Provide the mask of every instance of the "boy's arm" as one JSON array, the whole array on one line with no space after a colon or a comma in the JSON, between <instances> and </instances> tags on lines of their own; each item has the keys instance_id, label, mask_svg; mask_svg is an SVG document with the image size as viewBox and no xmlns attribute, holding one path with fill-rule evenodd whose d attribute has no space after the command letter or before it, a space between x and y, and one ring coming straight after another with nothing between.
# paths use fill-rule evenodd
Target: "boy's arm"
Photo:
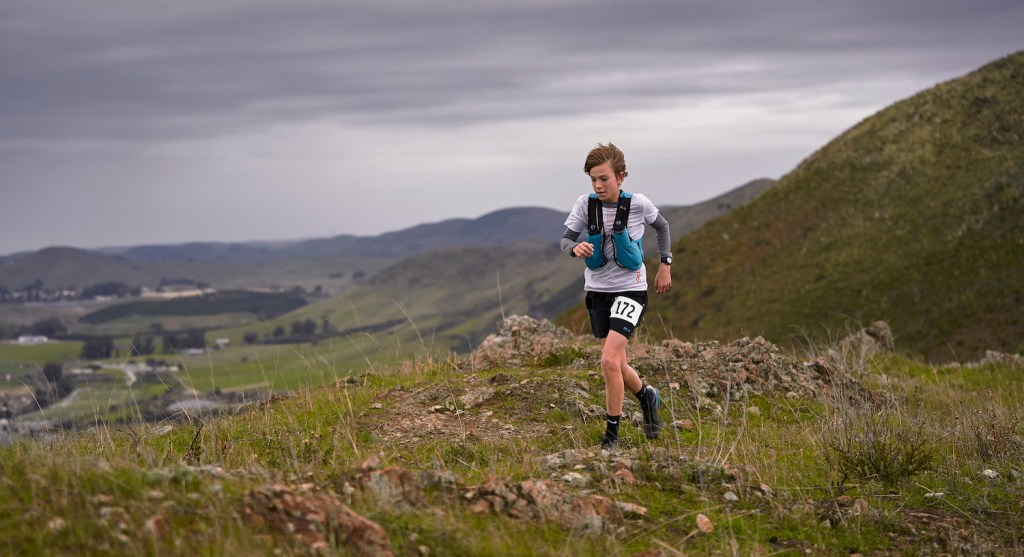
<instances>
[{"instance_id":1,"label":"boy's arm","mask_svg":"<svg viewBox=\"0 0 1024 557\"><path fill-rule=\"evenodd\" d=\"M660 264L655 281L656 293L662 293L667 292L671 287L671 264L672 260L670 232L668 222L660 213L651 224L652 228L656 231L657 242Z\"/></svg>"},{"instance_id":2,"label":"boy's arm","mask_svg":"<svg viewBox=\"0 0 1024 557\"><path fill-rule=\"evenodd\" d=\"M562 252L574 257L576 256L572 253L572 249L577 243L580 232L567 227L561 239L560 246Z\"/></svg>"},{"instance_id":3,"label":"boy's arm","mask_svg":"<svg viewBox=\"0 0 1024 557\"><path fill-rule=\"evenodd\" d=\"M659 258L671 258L671 244L669 224L667 220L660 214L656 218L650 225L656 232L657 245Z\"/></svg>"}]
</instances>

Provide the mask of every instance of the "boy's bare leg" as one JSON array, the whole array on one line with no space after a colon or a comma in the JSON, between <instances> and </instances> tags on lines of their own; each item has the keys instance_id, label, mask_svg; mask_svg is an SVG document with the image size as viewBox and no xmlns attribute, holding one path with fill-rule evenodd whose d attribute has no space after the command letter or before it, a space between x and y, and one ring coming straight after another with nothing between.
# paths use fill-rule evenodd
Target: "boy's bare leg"
<instances>
[{"instance_id":1,"label":"boy's bare leg","mask_svg":"<svg viewBox=\"0 0 1024 557\"><path fill-rule=\"evenodd\" d=\"M658 438L661 428L661 421L657 411L660 401L660 395L654 387L645 388L634 368L628 364L625 352L628 338L612 330L606 339L602 339L602 369L605 381L606 399L606 408L610 423L613 415L621 418L625 388L637 395L643 414L643 428L645 435L650 439ZM614 435L606 431L606 439L610 435L617 440L618 422L619 418L615 418ZM603 447L606 441L602 441Z\"/></svg>"},{"instance_id":2,"label":"boy's bare leg","mask_svg":"<svg viewBox=\"0 0 1024 557\"><path fill-rule=\"evenodd\" d=\"M625 350L629 339L616 331L610 331L607 338L602 339L602 370L605 382L606 400L606 410L609 416L621 416L625 389L628 388L630 393L637 393L643 386L638 374L628 363Z\"/></svg>"}]
</instances>

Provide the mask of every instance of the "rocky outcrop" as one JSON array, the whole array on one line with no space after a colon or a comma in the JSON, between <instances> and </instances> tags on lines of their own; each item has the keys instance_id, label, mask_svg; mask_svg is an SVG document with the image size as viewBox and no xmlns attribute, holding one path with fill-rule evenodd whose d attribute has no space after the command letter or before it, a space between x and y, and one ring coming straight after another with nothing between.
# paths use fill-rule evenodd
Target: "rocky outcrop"
<instances>
[{"instance_id":1,"label":"rocky outcrop","mask_svg":"<svg viewBox=\"0 0 1024 557\"><path fill-rule=\"evenodd\" d=\"M522 520L550 521L586 534L599 534L612 532L624 524L626 518L647 516L647 509L637 504L614 501L606 497L573 491L572 487L588 483L574 481L575 477L590 480L587 476L572 471L564 475L561 482L544 479L530 479L514 482L494 476L479 485L467 488L462 487L453 473L445 471L412 471L396 466L381 467L379 458L375 456L368 459L356 471L353 488L345 491L369 497L382 507L392 511L405 512L428 509L432 506L425 496L427 488L452 502L462 501L472 512L498 514ZM613 482L619 482L627 476L634 485L637 481L629 469L632 465L630 459L614 460ZM566 459L573 461L584 458L584 454L568 451L547 458L548 466L556 468L566 463ZM607 466L601 465L607 477Z\"/></svg>"},{"instance_id":2,"label":"rocky outcrop","mask_svg":"<svg viewBox=\"0 0 1024 557\"><path fill-rule=\"evenodd\" d=\"M883 321L876 321L869 326L861 329L840 340L835 347L840 354L849 354L861 356L868 356L880 352L893 351L895 347L893 334L888 324Z\"/></svg>"},{"instance_id":3,"label":"rocky outcrop","mask_svg":"<svg viewBox=\"0 0 1024 557\"><path fill-rule=\"evenodd\" d=\"M577 494L564 489L556 481L531 479L512 483L493 476L480 485L468 490L464 496L473 512L501 514L519 519L536 520L548 520L587 534L607 533L615 530L624 520L625 513L643 515L647 510L635 504L617 503L603 496L587 494Z\"/></svg>"},{"instance_id":4,"label":"rocky outcrop","mask_svg":"<svg viewBox=\"0 0 1024 557\"><path fill-rule=\"evenodd\" d=\"M277 484L273 484L254 490L248 494L243 507L243 514L249 521L258 525L266 525L293 538L311 554L331 553L331 540L335 540L353 555L363 557L390 557L394 555L386 533L381 526L352 511L338 496L328 492L312 492L312 486L307 485L295 487Z\"/></svg>"},{"instance_id":5,"label":"rocky outcrop","mask_svg":"<svg viewBox=\"0 0 1024 557\"><path fill-rule=\"evenodd\" d=\"M715 341L692 343L673 339L665 340L659 345L631 344L629 350L630 364L642 374L676 378L679 385L686 384L693 395L694 405L701 407L715 407L714 399L738 400L746 396L773 393L794 397L821 397L838 393L857 399L865 398L867 394L859 383L842 372L842 366L825 357L806 362L797 361L784 354L780 348L762 337L750 338L745 337L726 344ZM499 334L487 338L472 356L474 368L535 364L571 351L581 356L575 364L600 369L600 350L591 338L574 336L568 330L523 316L515 316L506 320ZM865 348L869 346L892 347L892 336L886 323L879 322L849 337L847 343Z\"/></svg>"},{"instance_id":6,"label":"rocky outcrop","mask_svg":"<svg viewBox=\"0 0 1024 557\"><path fill-rule=\"evenodd\" d=\"M998 351L987 350L983 358L976 362L968 365L970 367L975 367L987 365L1002 365L1010 367L1019 367L1024 368L1024 355L998 352Z\"/></svg>"},{"instance_id":7,"label":"rocky outcrop","mask_svg":"<svg viewBox=\"0 0 1024 557\"><path fill-rule=\"evenodd\" d=\"M503 366L524 366L537 365L560 350L580 344L576 336L566 329L556 326L545 319L539 321L530 317L516 315L505 319L497 334L492 334L485 338L472 356L472 364L475 370Z\"/></svg>"}]
</instances>

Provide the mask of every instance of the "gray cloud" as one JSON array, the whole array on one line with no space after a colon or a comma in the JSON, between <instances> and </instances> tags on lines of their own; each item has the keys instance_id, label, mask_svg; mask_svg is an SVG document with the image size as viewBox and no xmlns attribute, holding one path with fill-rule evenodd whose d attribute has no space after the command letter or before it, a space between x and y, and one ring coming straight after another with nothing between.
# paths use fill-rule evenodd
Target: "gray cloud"
<instances>
[{"instance_id":1,"label":"gray cloud","mask_svg":"<svg viewBox=\"0 0 1024 557\"><path fill-rule=\"evenodd\" d=\"M120 197L155 198L139 182L159 182L165 187L201 190L223 173L229 158L204 156L203 150L224 142L295 165L296 182L317 182L316 177L303 180L304 151L316 150L315 134L335 130L339 138L324 156L340 158L388 151L395 141L412 152L439 149L430 138L443 131L450 153L488 136L481 128L535 124L525 129L542 145L550 128L588 130L609 113L649 114L655 135L667 113L736 99L775 95L792 103L830 96L832 115L847 109L862 117L912 92L895 86L925 87L1020 48L1024 8L1018 1L815 2L808 0L724 2L641 1L423 2L390 0L383 2L244 1L151 3L66 1L60 2L3 1L0 10L0 194L12 200L15 178L19 187L66 192L84 176L99 176ZM444 183L454 191L468 190L481 173L453 174ZM779 171L796 162L793 145L785 157L748 177ZM22 192L19 211L45 212L38 195ZM546 169L551 146L539 145L539 153L521 152L521 156ZM574 153L608 137L590 137L559 147ZM0 245L0 250L36 246L26 236ZM487 209L482 198L463 207L463 215ZM769 147L752 145L748 160L762 160ZM277 228L280 233L301 233L307 221ZM247 186L272 190L280 185L255 178ZM494 199L490 209L514 204ZM5 202L0 217L14 218ZM391 183L409 180L395 171ZM735 177L722 175L718 189ZM710 168L693 177L706 181ZM821 145L806 144L804 155ZM307 134L281 133L304 128Z\"/></svg>"}]
</instances>

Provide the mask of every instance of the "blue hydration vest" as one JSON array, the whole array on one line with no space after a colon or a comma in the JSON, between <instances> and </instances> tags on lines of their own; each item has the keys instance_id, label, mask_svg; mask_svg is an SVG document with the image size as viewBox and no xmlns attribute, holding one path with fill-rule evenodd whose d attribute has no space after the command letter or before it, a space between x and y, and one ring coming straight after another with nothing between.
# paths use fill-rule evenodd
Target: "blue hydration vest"
<instances>
[{"instance_id":1,"label":"blue hydration vest","mask_svg":"<svg viewBox=\"0 0 1024 557\"><path fill-rule=\"evenodd\" d=\"M627 225L630 209L632 193L620 190L613 230L613 258L618 266L634 271L639 270L643 263L643 252L641 244L641 239L633 240L628 236ZM595 193L589 195L587 241L595 246L593 255L584 259L587 267L593 270L604 266L607 262L603 251L604 229L602 203Z\"/></svg>"}]
</instances>

